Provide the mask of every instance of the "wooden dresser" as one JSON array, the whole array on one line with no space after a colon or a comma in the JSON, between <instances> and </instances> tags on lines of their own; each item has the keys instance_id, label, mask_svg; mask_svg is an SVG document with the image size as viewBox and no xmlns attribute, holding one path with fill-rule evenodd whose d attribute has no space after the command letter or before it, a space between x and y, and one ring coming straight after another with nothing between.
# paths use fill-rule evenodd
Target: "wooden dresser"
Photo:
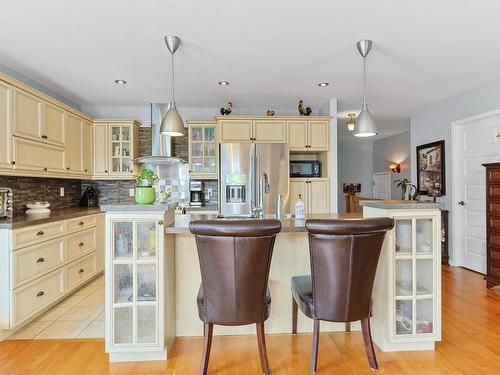
<instances>
[{"instance_id":1,"label":"wooden dresser","mask_svg":"<svg viewBox=\"0 0 500 375\"><path fill-rule=\"evenodd\" d=\"M482 165L486 167L486 224L487 246L487 274L485 278L487 282L487 287L489 288L500 284L500 163L490 163Z\"/></svg>"}]
</instances>

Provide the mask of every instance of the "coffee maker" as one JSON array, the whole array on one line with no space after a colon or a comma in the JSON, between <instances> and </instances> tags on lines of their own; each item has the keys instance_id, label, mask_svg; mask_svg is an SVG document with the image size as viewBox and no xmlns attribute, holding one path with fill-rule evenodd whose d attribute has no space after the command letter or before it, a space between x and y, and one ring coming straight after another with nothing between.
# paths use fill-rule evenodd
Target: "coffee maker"
<instances>
[{"instance_id":1,"label":"coffee maker","mask_svg":"<svg viewBox=\"0 0 500 375\"><path fill-rule=\"evenodd\" d=\"M203 181L190 181L190 206L199 207L203 206L203 195L204 197L203 190Z\"/></svg>"}]
</instances>

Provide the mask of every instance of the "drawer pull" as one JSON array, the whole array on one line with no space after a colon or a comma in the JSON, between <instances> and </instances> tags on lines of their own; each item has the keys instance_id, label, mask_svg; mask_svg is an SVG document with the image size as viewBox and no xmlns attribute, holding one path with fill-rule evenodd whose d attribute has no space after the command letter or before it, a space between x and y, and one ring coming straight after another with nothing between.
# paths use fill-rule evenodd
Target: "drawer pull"
<instances>
[{"instance_id":1,"label":"drawer pull","mask_svg":"<svg viewBox=\"0 0 500 375\"><path fill-rule=\"evenodd\" d=\"M84 272L84 269L81 269L78 271L80 274Z\"/></svg>"},{"instance_id":2,"label":"drawer pull","mask_svg":"<svg viewBox=\"0 0 500 375\"><path fill-rule=\"evenodd\" d=\"M42 231L38 231L40 232L36 232L38 233L35 235L40 236L44 235L44 232Z\"/></svg>"},{"instance_id":3,"label":"drawer pull","mask_svg":"<svg viewBox=\"0 0 500 375\"><path fill-rule=\"evenodd\" d=\"M80 221L78 224L78 225L83 226L84 224L84 222Z\"/></svg>"},{"instance_id":4,"label":"drawer pull","mask_svg":"<svg viewBox=\"0 0 500 375\"><path fill-rule=\"evenodd\" d=\"M78 246L80 247L84 246L84 243L82 242L80 242Z\"/></svg>"},{"instance_id":5,"label":"drawer pull","mask_svg":"<svg viewBox=\"0 0 500 375\"><path fill-rule=\"evenodd\" d=\"M44 291L40 291L37 293L37 297L40 297L44 295Z\"/></svg>"},{"instance_id":6,"label":"drawer pull","mask_svg":"<svg viewBox=\"0 0 500 375\"><path fill-rule=\"evenodd\" d=\"M48 136L46 135L42 135L41 138L46 139L48 139Z\"/></svg>"},{"instance_id":7,"label":"drawer pull","mask_svg":"<svg viewBox=\"0 0 500 375\"><path fill-rule=\"evenodd\" d=\"M38 259L36 263L41 263L45 261L46 260L42 257Z\"/></svg>"},{"instance_id":8,"label":"drawer pull","mask_svg":"<svg viewBox=\"0 0 500 375\"><path fill-rule=\"evenodd\" d=\"M43 171L47 171L48 170L45 166L43 169Z\"/></svg>"}]
</instances>

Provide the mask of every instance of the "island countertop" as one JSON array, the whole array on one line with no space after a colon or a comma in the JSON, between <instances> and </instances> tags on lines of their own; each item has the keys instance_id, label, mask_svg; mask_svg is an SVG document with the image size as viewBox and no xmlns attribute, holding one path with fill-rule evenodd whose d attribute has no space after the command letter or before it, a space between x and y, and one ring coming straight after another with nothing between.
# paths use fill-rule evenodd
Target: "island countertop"
<instances>
[{"instance_id":1,"label":"island countertop","mask_svg":"<svg viewBox=\"0 0 500 375\"><path fill-rule=\"evenodd\" d=\"M395 210L424 209L442 209L443 207L442 203L422 202L403 200L376 200L372 201L368 200L364 201L361 200L359 203L360 206L366 207Z\"/></svg>"},{"instance_id":2,"label":"island countertop","mask_svg":"<svg viewBox=\"0 0 500 375\"><path fill-rule=\"evenodd\" d=\"M305 225L305 220L307 219L338 219L345 220L362 218L362 215L358 213L353 213L349 214L345 213L341 214L335 213L328 213L324 214L313 214L307 215L305 219L284 218L280 219L282 226L281 232L285 233L288 232L306 232ZM189 233L188 220L181 223L178 221L167 226L165 230L167 234L174 234ZM235 220L233 219L217 219L217 215L213 214L201 214L191 213L189 216L189 221L204 220ZM246 220L260 220L258 219L243 219Z\"/></svg>"}]
</instances>

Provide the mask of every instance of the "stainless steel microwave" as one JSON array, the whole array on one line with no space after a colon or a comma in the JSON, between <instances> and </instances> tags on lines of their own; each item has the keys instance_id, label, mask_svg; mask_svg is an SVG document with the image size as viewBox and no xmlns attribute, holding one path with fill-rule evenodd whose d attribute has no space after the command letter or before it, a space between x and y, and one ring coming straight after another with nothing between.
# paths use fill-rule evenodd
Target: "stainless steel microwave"
<instances>
[{"instance_id":1,"label":"stainless steel microwave","mask_svg":"<svg viewBox=\"0 0 500 375\"><path fill-rule=\"evenodd\" d=\"M320 177L320 160L290 160L290 177Z\"/></svg>"}]
</instances>

